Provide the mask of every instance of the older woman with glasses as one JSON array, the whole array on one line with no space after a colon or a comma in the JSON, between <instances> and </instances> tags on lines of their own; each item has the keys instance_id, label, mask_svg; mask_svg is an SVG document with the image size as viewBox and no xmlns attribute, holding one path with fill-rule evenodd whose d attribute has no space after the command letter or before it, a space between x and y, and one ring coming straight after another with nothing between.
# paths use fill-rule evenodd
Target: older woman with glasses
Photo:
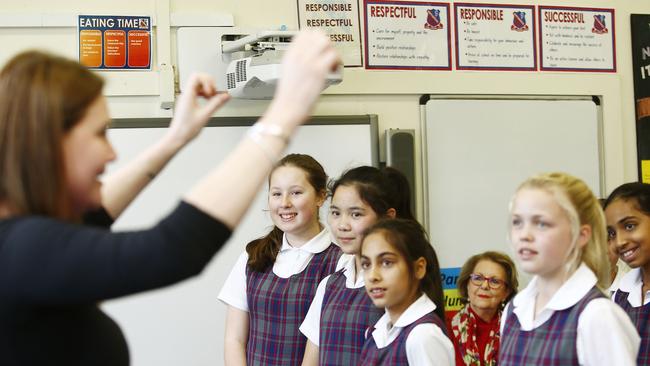
<instances>
[{"instance_id":1,"label":"older woman with glasses","mask_svg":"<svg viewBox=\"0 0 650 366\"><path fill-rule=\"evenodd\" d=\"M518 285L517 273L513 262L507 255L497 252L489 251L470 257L463 266L457 284L462 299L465 305L453 318L451 322L451 338L454 343L456 354L456 365L494 366L498 364L499 342L499 329L501 313L505 305L516 293Z\"/></svg>"}]
</instances>

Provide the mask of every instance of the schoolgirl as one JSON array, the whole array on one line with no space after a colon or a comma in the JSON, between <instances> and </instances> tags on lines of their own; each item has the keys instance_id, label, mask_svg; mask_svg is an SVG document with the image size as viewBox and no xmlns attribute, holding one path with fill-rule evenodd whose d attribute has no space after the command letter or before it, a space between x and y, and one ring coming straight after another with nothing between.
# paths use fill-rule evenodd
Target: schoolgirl
<instances>
[{"instance_id":1,"label":"schoolgirl","mask_svg":"<svg viewBox=\"0 0 650 366\"><path fill-rule=\"evenodd\" d=\"M361 267L363 271L366 290L375 305L385 309L385 313L374 326L366 331L366 339L362 351L360 365L454 365L454 349L452 343L445 333L444 306L440 270L436 254L421 226L413 220L392 219L394 220L381 220L367 231L362 244L361 253Z\"/></svg>"},{"instance_id":2,"label":"schoolgirl","mask_svg":"<svg viewBox=\"0 0 650 366\"><path fill-rule=\"evenodd\" d=\"M650 365L650 213L650 185L636 182L621 185L612 192L605 203L605 211L609 244L622 260L633 268L621 278L617 289L612 296L613 300L624 309L630 317L641 337L641 343L637 359L638 365Z\"/></svg>"},{"instance_id":3,"label":"schoolgirl","mask_svg":"<svg viewBox=\"0 0 650 366\"><path fill-rule=\"evenodd\" d=\"M500 365L634 365L639 343L639 338L628 316L601 292L609 286L609 271L604 216L597 200L583 181L563 173L551 173L535 176L525 181L516 192L510 206L510 237L517 261L524 272L535 275L528 286L513 298L504 311L501 323Z\"/></svg>"},{"instance_id":4,"label":"schoolgirl","mask_svg":"<svg viewBox=\"0 0 650 366\"><path fill-rule=\"evenodd\" d=\"M327 277L319 284L314 300L300 329L308 339L303 365L357 365L364 340L364 332L368 326L375 323L383 313L383 309L375 307L365 291L364 282L360 268L359 253L364 231L381 218L390 218L399 217L412 218L408 181L400 172L392 168L379 169L368 166L361 166L345 172L330 188L332 198L330 207L329 220L330 231L344 253L338 263L337 272Z\"/></svg>"},{"instance_id":5,"label":"schoolgirl","mask_svg":"<svg viewBox=\"0 0 650 366\"><path fill-rule=\"evenodd\" d=\"M281 159L269 176L269 207L274 229L264 237L250 242L238 260L220 292L219 299L228 305L225 340L225 357L227 365L298 365L302 362L306 339L299 331L299 325L303 320L320 281L335 270L341 251L330 239L329 231L319 223L318 212L325 199L327 177L321 165L309 155L291 154Z\"/></svg>"}]
</instances>

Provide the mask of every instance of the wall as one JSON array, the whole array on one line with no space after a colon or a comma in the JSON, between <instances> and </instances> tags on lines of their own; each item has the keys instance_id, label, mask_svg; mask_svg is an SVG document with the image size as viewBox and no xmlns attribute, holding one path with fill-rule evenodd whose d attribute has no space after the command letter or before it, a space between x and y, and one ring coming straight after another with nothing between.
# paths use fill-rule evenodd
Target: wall
<instances>
[{"instance_id":1,"label":"wall","mask_svg":"<svg viewBox=\"0 0 650 366\"><path fill-rule=\"evenodd\" d=\"M369 71L359 68L345 70L344 83L328 89L316 109L315 114L379 114L380 131L390 128L402 128L419 129L418 99L421 94L522 95L599 95L603 97L605 187L608 192L619 184L637 178L633 94L629 15L633 13L650 13L650 2L633 0L606 1L600 0L576 0L570 3L562 1L490 1L496 3L548 5L563 5L616 8L616 24L617 74L533 72L440 71ZM297 28L296 0L261 1L257 0L226 0L207 2L199 0L152 0L139 2L120 0L110 2L62 0L54 8L49 1L36 0L25 3L3 2L0 6L0 65L22 48L40 47L72 57L76 56L76 30L74 26L74 15L79 13L100 14L152 14L155 18L154 24L164 25L170 14L188 14L196 19L205 18L207 14L232 15L236 27L254 27L276 29L285 24L289 29ZM170 111L160 109L160 94L170 95L172 86L157 66L153 72L106 72L108 94L113 117L130 117L171 116ZM258 114L264 110L266 103L234 101L221 111L220 115L236 116ZM173 25L168 39L158 44L159 48L154 55L154 66L168 59L174 64L175 35ZM33 18L35 13L57 25L50 27L7 27L21 18ZM422 195L420 184L417 190L418 200ZM154 37L154 51L157 43L161 37ZM420 148L419 142L415 149L418 157ZM417 174L420 182L421 176L419 168Z\"/></svg>"}]
</instances>

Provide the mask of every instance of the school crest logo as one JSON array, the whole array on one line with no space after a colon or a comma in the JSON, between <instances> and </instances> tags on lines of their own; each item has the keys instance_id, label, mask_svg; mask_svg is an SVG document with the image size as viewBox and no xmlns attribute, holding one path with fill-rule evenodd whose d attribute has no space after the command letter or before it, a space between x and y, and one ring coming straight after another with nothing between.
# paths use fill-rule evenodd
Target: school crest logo
<instances>
[{"instance_id":1,"label":"school crest logo","mask_svg":"<svg viewBox=\"0 0 650 366\"><path fill-rule=\"evenodd\" d=\"M513 12L513 23L511 26L511 30L519 32L527 31L529 28L526 21L526 16L525 12L521 11L517 11Z\"/></svg>"},{"instance_id":2,"label":"school crest logo","mask_svg":"<svg viewBox=\"0 0 650 366\"><path fill-rule=\"evenodd\" d=\"M441 24L440 14L440 10L436 9L429 9L431 10L427 10L427 21L424 25L425 30L426 29L435 30L444 28L442 22Z\"/></svg>"},{"instance_id":3,"label":"school crest logo","mask_svg":"<svg viewBox=\"0 0 650 366\"><path fill-rule=\"evenodd\" d=\"M609 33L607 28L606 25L605 15L594 15L594 24L592 28L592 33L601 34Z\"/></svg>"}]
</instances>

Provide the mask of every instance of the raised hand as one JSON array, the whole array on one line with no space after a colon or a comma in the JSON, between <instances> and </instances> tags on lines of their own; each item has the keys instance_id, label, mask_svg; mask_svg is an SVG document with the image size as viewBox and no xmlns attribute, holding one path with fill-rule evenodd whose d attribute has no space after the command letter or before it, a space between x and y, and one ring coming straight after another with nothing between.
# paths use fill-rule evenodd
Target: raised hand
<instances>
[{"instance_id":1,"label":"raised hand","mask_svg":"<svg viewBox=\"0 0 650 366\"><path fill-rule=\"evenodd\" d=\"M193 139L205 125L214 112L229 100L230 96L226 93L221 93L217 91L215 83L211 76L205 74L197 73L190 76L176 104L173 118L170 125L168 135L176 140L179 144L184 145ZM206 102L202 104L198 103L200 98L205 98Z\"/></svg>"},{"instance_id":2,"label":"raised hand","mask_svg":"<svg viewBox=\"0 0 650 366\"><path fill-rule=\"evenodd\" d=\"M326 75L335 70L341 62L338 53L333 47L327 35L321 31L313 30L307 30L299 33L293 40L284 57L281 68L282 72L274 98L266 115L271 122L282 121L289 123L284 127L291 129L304 122L309 116L317 99L323 89ZM274 118L277 114L284 118Z\"/></svg>"}]
</instances>

